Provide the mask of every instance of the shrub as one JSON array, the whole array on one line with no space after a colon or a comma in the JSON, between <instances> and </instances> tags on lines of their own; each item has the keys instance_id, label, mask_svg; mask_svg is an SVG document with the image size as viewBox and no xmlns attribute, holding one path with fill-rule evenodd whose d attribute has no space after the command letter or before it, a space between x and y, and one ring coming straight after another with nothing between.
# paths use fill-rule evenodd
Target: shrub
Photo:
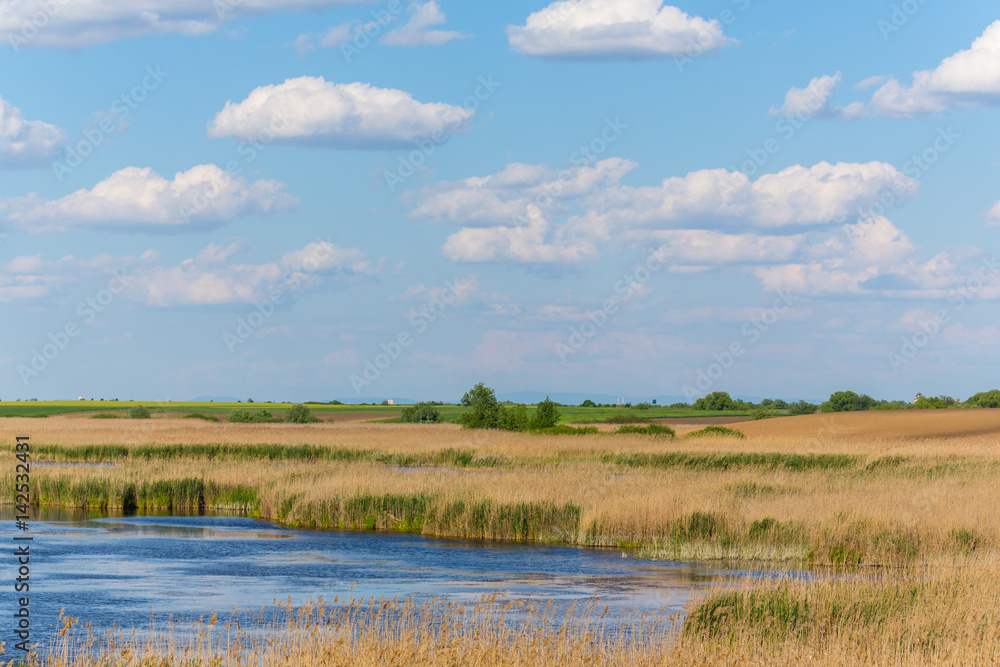
<instances>
[{"instance_id":1,"label":"shrub","mask_svg":"<svg viewBox=\"0 0 1000 667\"><path fill-rule=\"evenodd\" d=\"M692 407L690 405L686 403L678 402L679 403L674 403L669 406L670 408L679 409L688 408Z\"/></svg>"},{"instance_id":2,"label":"shrub","mask_svg":"<svg viewBox=\"0 0 1000 667\"><path fill-rule=\"evenodd\" d=\"M499 410L498 422L498 427L505 430L514 431L525 431L529 429L530 422L526 406L522 404L518 404L510 407L501 407Z\"/></svg>"},{"instance_id":3,"label":"shrub","mask_svg":"<svg viewBox=\"0 0 1000 667\"><path fill-rule=\"evenodd\" d=\"M718 426L709 426L702 429L688 433L686 437L697 437L714 436L733 437L741 439L745 439L745 434L738 430L726 427Z\"/></svg>"},{"instance_id":4,"label":"shrub","mask_svg":"<svg viewBox=\"0 0 1000 667\"><path fill-rule=\"evenodd\" d=\"M597 407L596 403L592 400L591 399L587 399L580 404L580 407L587 408L593 407Z\"/></svg>"},{"instance_id":5,"label":"shrub","mask_svg":"<svg viewBox=\"0 0 1000 667\"><path fill-rule=\"evenodd\" d=\"M142 405L137 405L130 408L128 412L128 417L131 419L149 419L151 415L150 411Z\"/></svg>"},{"instance_id":6,"label":"shrub","mask_svg":"<svg viewBox=\"0 0 1000 667\"><path fill-rule=\"evenodd\" d=\"M586 435L600 433L596 427L574 427L563 424L555 426L537 429L532 429L531 432L535 434L552 435Z\"/></svg>"},{"instance_id":7,"label":"shrub","mask_svg":"<svg viewBox=\"0 0 1000 667\"><path fill-rule=\"evenodd\" d=\"M777 410L770 405L764 405L763 403L753 409L749 417L750 420L760 420L772 418L778 416Z\"/></svg>"},{"instance_id":8,"label":"shrub","mask_svg":"<svg viewBox=\"0 0 1000 667\"><path fill-rule=\"evenodd\" d=\"M405 423L438 423L442 421L440 413L431 403L424 402L420 402L411 406L404 407L401 412L401 421Z\"/></svg>"},{"instance_id":9,"label":"shrub","mask_svg":"<svg viewBox=\"0 0 1000 667\"><path fill-rule=\"evenodd\" d=\"M321 420L312 414L311 410L305 404L297 404L288 409L285 414L285 421L299 424L320 422Z\"/></svg>"},{"instance_id":10,"label":"shrub","mask_svg":"<svg viewBox=\"0 0 1000 667\"><path fill-rule=\"evenodd\" d=\"M280 422L281 418L275 418L270 411L266 410L255 411L243 410L233 410L228 416L227 421L233 423L271 423Z\"/></svg>"},{"instance_id":11,"label":"shrub","mask_svg":"<svg viewBox=\"0 0 1000 667\"><path fill-rule=\"evenodd\" d=\"M553 427L558 423L559 417L559 412L554 402L547 396L545 400L539 403L535 412L531 417L530 424L530 429L541 429Z\"/></svg>"},{"instance_id":12,"label":"shrub","mask_svg":"<svg viewBox=\"0 0 1000 667\"><path fill-rule=\"evenodd\" d=\"M184 419L201 419L207 421L219 422L218 417L202 413L195 412L184 415Z\"/></svg>"},{"instance_id":13,"label":"shrub","mask_svg":"<svg viewBox=\"0 0 1000 667\"><path fill-rule=\"evenodd\" d=\"M633 434L657 436L665 436L672 437L675 435L675 431L669 427L658 424L650 424L646 426L640 426L628 425L622 426L615 432L619 434Z\"/></svg>"}]
</instances>

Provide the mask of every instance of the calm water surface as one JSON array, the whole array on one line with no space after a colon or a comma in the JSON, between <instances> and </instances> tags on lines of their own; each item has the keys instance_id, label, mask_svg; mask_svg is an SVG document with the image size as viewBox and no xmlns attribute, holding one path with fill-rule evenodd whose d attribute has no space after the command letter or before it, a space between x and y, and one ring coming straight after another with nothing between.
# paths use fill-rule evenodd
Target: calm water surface
<instances>
[{"instance_id":1,"label":"calm water surface","mask_svg":"<svg viewBox=\"0 0 1000 667\"><path fill-rule=\"evenodd\" d=\"M253 519L229 516L115 516L106 514L42 510L30 523L30 533L16 531L11 509L0 510L0 541L11 546L14 535L32 535L30 604L33 638L49 637L61 610L104 627L146 625L151 613L171 613L195 617L216 610L224 617L233 606L258 608L289 597L296 604L318 599L414 596L419 600L442 595L461 602L503 589L510 597L564 603L597 599L615 609L679 610L694 594L715 582L735 576L766 577L789 574L772 571L735 571L708 564L655 562L624 558L621 551L428 539L413 535L311 531L282 528ZM16 565L14 556L3 559L9 585L0 590L4 610L13 609L17 596L13 589ZM0 631L9 644L13 625L10 613L3 613Z\"/></svg>"}]
</instances>

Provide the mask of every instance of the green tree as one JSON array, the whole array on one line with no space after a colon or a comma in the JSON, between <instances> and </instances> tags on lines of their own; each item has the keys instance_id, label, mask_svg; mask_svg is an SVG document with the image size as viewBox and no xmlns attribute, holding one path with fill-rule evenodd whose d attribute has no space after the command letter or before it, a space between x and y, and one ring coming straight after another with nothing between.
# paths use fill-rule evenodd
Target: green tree
<instances>
[{"instance_id":1,"label":"green tree","mask_svg":"<svg viewBox=\"0 0 1000 667\"><path fill-rule=\"evenodd\" d=\"M131 419L149 419L151 415L150 411L142 405L137 405L130 408L128 412L128 417Z\"/></svg>"},{"instance_id":2,"label":"green tree","mask_svg":"<svg viewBox=\"0 0 1000 667\"><path fill-rule=\"evenodd\" d=\"M431 403L425 402L420 402L410 406L404 407L401 412L401 421L408 423L438 423L442 421L440 413Z\"/></svg>"},{"instance_id":3,"label":"green tree","mask_svg":"<svg viewBox=\"0 0 1000 667\"><path fill-rule=\"evenodd\" d=\"M819 410L826 413L833 412L862 411L875 409L878 405L878 401L870 396L864 394L860 395L852 391L839 391L832 394L828 401L824 402Z\"/></svg>"},{"instance_id":4,"label":"green tree","mask_svg":"<svg viewBox=\"0 0 1000 667\"><path fill-rule=\"evenodd\" d=\"M554 426L558 423L560 413L556 407L556 403L550 400L548 395L545 400L539 403L534 414L532 416L530 423L530 428L534 429L547 428Z\"/></svg>"},{"instance_id":5,"label":"green tree","mask_svg":"<svg viewBox=\"0 0 1000 667\"><path fill-rule=\"evenodd\" d=\"M596 403L590 399L586 399L583 403L581 403L580 407L587 408L597 407Z\"/></svg>"},{"instance_id":6,"label":"green tree","mask_svg":"<svg viewBox=\"0 0 1000 667\"><path fill-rule=\"evenodd\" d=\"M322 421L314 416L309 408L303 404L298 404L289 408L285 414L285 421L292 423L302 424Z\"/></svg>"},{"instance_id":7,"label":"green tree","mask_svg":"<svg viewBox=\"0 0 1000 667\"><path fill-rule=\"evenodd\" d=\"M819 406L802 400L789 405L789 414L795 416L813 414L817 412Z\"/></svg>"},{"instance_id":8,"label":"green tree","mask_svg":"<svg viewBox=\"0 0 1000 667\"><path fill-rule=\"evenodd\" d=\"M480 382L462 396L461 404L469 409L459 420L466 428L479 429L498 428L501 408L495 396L495 391Z\"/></svg>"},{"instance_id":9,"label":"green tree","mask_svg":"<svg viewBox=\"0 0 1000 667\"><path fill-rule=\"evenodd\" d=\"M995 389L989 391L977 393L969 398L965 403L966 407L979 408L1000 408L1000 390Z\"/></svg>"},{"instance_id":10,"label":"green tree","mask_svg":"<svg viewBox=\"0 0 1000 667\"><path fill-rule=\"evenodd\" d=\"M501 407L499 413L499 427L505 430L512 431L524 431L528 430L530 422L526 406L522 404L518 404L510 407Z\"/></svg>"},{"instance_id":11,"label":"green tree","mask_svg":"<svg viewBox=\"0 0 1000 667\"><path fill-rule=\"evenodd\" d=\"M696 400L692 406L693 409L718 411L725 410L732 410L738 407L736 403L727 392L717 391Z\"/></svg>"}]
</instances>

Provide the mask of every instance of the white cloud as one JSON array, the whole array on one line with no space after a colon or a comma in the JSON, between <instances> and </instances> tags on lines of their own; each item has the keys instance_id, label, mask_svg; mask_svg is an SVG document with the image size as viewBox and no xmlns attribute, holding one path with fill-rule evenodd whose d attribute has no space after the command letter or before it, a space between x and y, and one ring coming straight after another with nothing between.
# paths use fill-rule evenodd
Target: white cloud
<instances>
[{"instance_id":1,"label":"white cloud","mask_svg":"<svg viewBox=\"0 0 1000 667\"><path fill-rule=\"evenodd\" d=\"M1000 226L1000 201L998 201L986 214L989 221L986 226L989 227Z\"/></svg>"},{"instance_id":2,"label":"white cloud","mask_svg":"<svg viewBox=\"0 0 1000 667\"><path fill-rule=\"evenodd\" d=\"M651 233L646 238L663 243L660 252L673 263L698 265L775 263L788 261L794 258L803 245L804 236L769 236L753 234L730 234L713 230L668 230Z\"/></svg>"},{"instance_id":3,"label":"white cloud","mask_svg":"<svg viewBox=\"0 0 1000 667\"><path fill-rule=\"evenodd\" d=\"M378 88L362 83L336 84L319 77L304 76L273 85L256 88L240 103L228 101L208 127L209 137L236 137L242 139L272 136L275 142L342 149L396 149L410 147L415 140L452 135L467 129L475 113L462 107L439 103L420 103L405 91Z\"/></svg>"},{"instance_id":4,"label":"white cloud","mask_svg":"<svg viewBox=\"0 0 1000 667\"><path fill-rule=\"evenodd\" d=\"M333 48L353 40L357 33L357 23L348 23L331 27L323 36L320 42L321 48Z\"/></svg>"},{"instance_id":5,"label":"white cloud","mask_svg":"<svg viewBox=\"0 0 1000 667\"><path fill-rule=\"evenodd\" d=\"M618 158L611 158L592 165L557 171L543 166L512 163L496 174L480 177L473 177L454 182L447 182L425 188L417 197L418 203L411 213L411 217L426 219L437 222L456 222L466 225L501 222L527 222L526 217L530 206L547 209L558 208L561 201L580 197L616 184L636 167L636 163Z\"/></svg>"},{"instance_id":6,"label":"white cloud","mask_svg":"<svg viewBox=\"0 0 1000 667\"><path fill-rule=\"evenodd\" d=\"M734 41L724 36L718 21L689 16L675 6L664 5L663 0L559 0L530 15L524 26L508 26L507 31L510 46L515 50L529 56L544 58L594 59L650 59L685 54L691 49L698 49L698 53L711 53Z\"/></svg>"},{"instance_id":7,"label":"white cloud","mask_svg":"<svg viewBox=\"0 0 1000 667\"><path fill-rule=\"evenodd\" d=\"M907 87L895 79L889 79L874 93L871 103L874 113L905 118L921 114L941 112L951 108L975 105L1000 105L1000 19L992 24L973 43L970 49L961 51L945 59L936 69L914 72L912 85Z\"/></svg>"},{"instance_id":8,"label":"white cloud","mask_svg":"<svg viewBox=\"0 0 1000 667\"><path fill-rule=\"evenodd\" d=\"M847 121L863 117L869 114L863 103L856 102L844 107L840 107L830 104L829 100L833 93L838 87L842 79L842 74L838 72L832 76L824 76L813 78L805 89L793 87L786 93L784 104L779 108L770 108L769 115L776 116L806 118L814 117L827 118L836 118Z\"/></svg>"},{"instance_id":9,"label":"white cloud","mask_svg":"<svg viewBox=\"0 0 1000 667\"><path fill-rule=\"evenodd\" d=\"M50 166L65 138L65 134L59 127L39 121L27 121L20 110L0 97L0 170L15 170Z\"/></svg>"},{"instance_id":10,"label":"white cloud","mask_svg":"<svg viewBox=\"0 0 1000 667\"><path fill-rule=\"evenodd\" d=\"M65 231L75 229L136 230L168 232L185 229L214 227L241 216L257 213L264 214L296 204L298 200L282 191L285 185L272 180L259 180L251 183L212 164L194 167L167 180L149 168L130 167L116 172L89 190L83 189L56 200L44 200L35 195L7 200L7 220L11 226L30 232Z\"/></svg>"},{"instance_id":11,"label":"white cloud","mask_svg":"<svg viewBox=\"0 0 1000 667\"><path fill-rule=\"evenodd\" d=\"M1000 345L1000 327L996 326L992 326L978 329L965 327L962 323L958 323L947 327L944 331L945 338L952 344L962 346L976 345L983 346L996 346Z\"/></svg>"},{"instance_id":12,"label":"white cloud","mask_svg":"<svg viewBox=\"0 0 1000 667\"><path fill-rule=\"evenodd\" d=\"M916 193L919 183L888 164L879 162L830 164L822 162L811 167L796 165L773 174L766 174L753 181L742 173L733 173L720 169L691 172L685 176L666 178L660 186L611 188L596 198L595 204L585 217L594 229L601 229L605 237L615 230L631 226L677 226L710 220L722 224L727 220L766 228L837 223L857 217L859 208L868 208L879 193L892 190L898 198L906 198Z\"/></svg>"},{"instance_id":13,"label":"white cloud","mask_svg":"<svg viewBox=\"0 0 1000 667\"><path fill-rule=\"evenodd\" d=\"M446 23L446 17L435 0L422 3L416 1L409 6L410 19L406 24L387 33L381 38L380 43L387 46L408 47L414 47L434 45L442 45L452 40L468 36L456 31L433 30L434 27Z\"/></svg>"},{"instance_id":14,"label":"white cloud","mask_svg":"<svg viewBox=\"0 0 1000 667\"><path fill-rule=\"evenodd\" d=\"M177 34L195 36L212 33L229 20L292 11L307 11L358 3L365 0L60 0L0 0L0 40L17 48L42 47L72 50L94 45L155 34ZM23 29L26 23L35 27L33 31ZM43 22L35 17L45 17Z\"/></svg>"},{"instance_id":15,"label":"white cloud","mask_svg":"<svg viewBox=\"0 0 1000 667\"><path fill-rule=\"evenodd\" d=\"M487 228L464 228L449 237L442 248L443 257L455 262L500 262L507 261L519 263L571 263L594 259L599 255L592 241L584 239L574 239L563 233L562 229L553 230L537 208L533 207L528 212L528 224L513 226L500 225Z\"/></svg>"}]
</instances>

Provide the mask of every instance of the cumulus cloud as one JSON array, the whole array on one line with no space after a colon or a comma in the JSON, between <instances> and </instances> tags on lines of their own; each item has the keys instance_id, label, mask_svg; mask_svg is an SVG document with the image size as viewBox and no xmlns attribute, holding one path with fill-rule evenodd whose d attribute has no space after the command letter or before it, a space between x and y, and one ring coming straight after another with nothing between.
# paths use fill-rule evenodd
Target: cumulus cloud
<instances>
[{"instance_id":1,"label":"cumulus cloud","mask_svg":"<svg viewBox=\"0 0 1000 667\"><path fill-rule=\"evenodd\" d=\"M412 147L414 141L433 137L442 138L466 130L476 112L461 107L442 103L420 103L405 91L378 88L362 83L336 84L319 77L304 76L273 85L256 88L240 103L228 101L207 128L210 137L234 137L245 139L265 137L273 142L340 149L382 149L389 150Z\"/></svg>"},{"instance_id":2,"label":"cumulus cloud","mask_svg":"<svg viewBox=\"0 0 1000 667\"><path fill-rule=\"evenodd\" d=\"M511 163L498 173L482 177L473 177L426 187L416 197L417 203L410 215L436 222L458 222L465 225L490 224L497 222L527 222L527 215L530 207L548 210L559 209L562 201L581 197L616 184L636 167L636 163L618 158L610 158L588 166L581 166L559 171L544 166Z\"/></svg>"},{"instance_id":3,"label":"cumulus cloud","mask_svg":"<svg viewBox=\"0 0 1000 667\"><path fill-rule=\"evenodd\" d=\"M987 226L989 227L1000 226L1000 200L986 213L988 220Z\"/></svg>"},{"instance_id":4,"label":"cumulus cloud","mask_svg":"<svg viewBox=\"0 0 1000 667\"><path fill-rule=\"evenodd\" d=\"M263 214L296 205L297 200L283 191L285 185L272 180L249 181L209 164L194 167L187 171L177 173L171 181L148 168L129 167L116 172L89 190L83 189L56 200L45 200L35 195L5 201L8 225L30 232L45 232L92 229L166 232L216 227L235 218L256 213Z\"/></svg>"},{"instance_id":5,"label":"cumulus cloud","mask_svg":"<svg viewBox=\"0 0 1000 667\"><path fill-rule=\"evenodd\" d=\"M213 2L201 0L60 0L0 0L0 39L16 48L41 47L71 50L154 34L176 34L196 36L212 33L225 23L235 19L292 11L307 11L358 3L365 0L217 0ZM33 26L35 30L25 30L25 24ZM36 17L46 17L43 24Z\"/></svg>"},{"instance_id":6,"label":"cumulus cloud","mask_svg":"<svg viewBox=\"0 0 1000 667\"><path fill-rule=\"evenodd\" d=\"M773 174L766 174L753 181L743 173L734 173L719 169L692 172L682 177L668 177L659 186L611 188L599 195L583 218L606 236L616 229L629 226L672 226L711 222L721 224L736 222L766 228L837 223L857 216L858 208L867 208L881 192L892 191L900 199L916 194L919 183L888 164L879 162L830 164L822 162L810 167L796 165Z\"/></svg>"},{"instance_id":7,"label":"cumulus cloud","mask_svg":"<svg viewBox=\"0 0 1000 667\"><path fill-rule=\"evenodd\" d=\"M1000 19L989 26L973 43L971 47L946 58L934 69L915 72L911 86L906 86L894 78L888 78L874 94L870 104L873 113L899 118L907 118L922 114L935 113L958 107L982 105L997 106L1000 102Z\"/></svg>"},{"instance_id":8,"label":"cumulus cloud","mask_svg":"<svg viewBox=\"0 0 1000 667\"><path fill-rule=\"evenodd\" d=\"M57 154L60 146L65 140L65 134L59 127L40 121L27 121L20 110L0 97L0 170L16 170L50 166Z\"/></svg>"},{"instance_id":9,"label":"cumulus cloud","mask_svg":"<svg viewBox=\"0 0 1000 667\"><path fill-rule=\"evenodd\" d=\"M414 47L434 45L442 45L452 40L469 36L456 31L435 30L434 27L446 24L446 18L436 0L431 0L423 3L415 2L409 6L410 19L406 24L387 33L381 38L380 43L387 46L408 47Z\"/></svg>"},{"instance_id":10,"label":"cumulus cloud","mask_svg":"<svg viewBox=\"0 0 1000 667\"><path fill-rule=\"evenodd\" d=\"M806 118L812 117L829 118L838 118L842 120L853 120L867 115L867 111L863 103L856 102L846 107L835 106L830 103L830 98L841 82L842 74L838 72L832 76L824 76L813 78L806 88L793 87L786 93L784 104L779 108L770 108L769 115L776 116Z\"/></svg>"},{"instance_id":11,"label":"cumulus cloud","mask_svg":"<svg viewBox=\"0 0 1000 667\"><path fill-rule=\"evenodd\" d=\"M512 226L501 225L485 228L464 228L449 237L442 248L443 257L455 262L501 262L506 261L518 263L571 263L594 259L599 255L592 241L572 238L561 229L553 230L550 224L535 206L528 211L528 224Z\"/></svg>"},{"instance_id":12,"label":"cumulus cloud","mask_svg":"<svg viewBox=\"0 0 1000 667\"><path fill-rule=\"evenodd\" d=\"M515 50L530 57L574 59L652 59L684 54L691 48L698 48L700 54L713 52L734 41L725 36L718 21L688 15L676 7L664 4L662 0L559 0L530 15L523 26L509 26L507 32L510 46Z\"/></svg>"}]
</instances>

